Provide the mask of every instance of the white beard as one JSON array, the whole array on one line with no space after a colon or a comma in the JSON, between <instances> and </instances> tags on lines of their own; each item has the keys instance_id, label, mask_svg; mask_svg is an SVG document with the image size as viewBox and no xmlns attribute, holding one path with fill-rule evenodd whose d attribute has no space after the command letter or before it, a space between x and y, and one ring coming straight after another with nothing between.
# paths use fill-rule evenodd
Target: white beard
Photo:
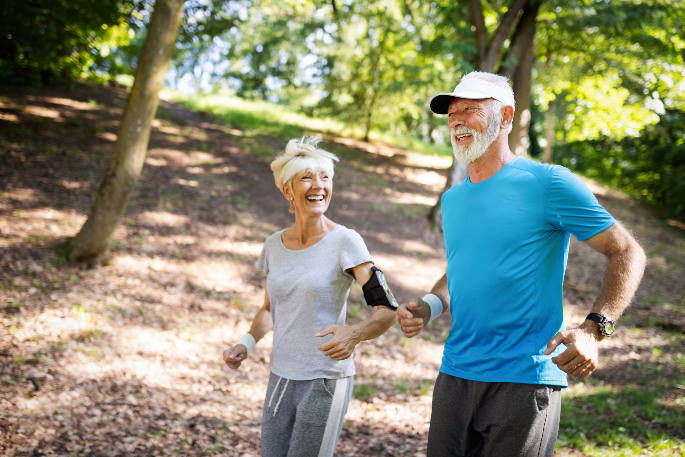
<instances>
[{"instance_id":1,"label":"white beard","mask_svg":"<svg viewBox=\"0 0 685 457\"><path fill-rule=\"evenodd\" d=\"M501 122L501 115L497 112L490 117L486 132L480 133L474 129L463 126L450 130L450 139L452 146L453 154L455 159L465 164L469 164L481 157L494 141L499 133L499 126ZM473 136L473 140L469 146L461 146L456 144L455 135L464 133L468 133Z\"/></svg>"}]
</instances>

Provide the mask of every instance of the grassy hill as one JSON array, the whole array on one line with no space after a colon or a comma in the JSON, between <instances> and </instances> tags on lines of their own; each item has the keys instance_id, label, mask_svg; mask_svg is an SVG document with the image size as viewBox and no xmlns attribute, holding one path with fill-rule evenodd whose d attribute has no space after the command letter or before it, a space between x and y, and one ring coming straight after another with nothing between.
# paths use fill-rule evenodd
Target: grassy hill
<instances>
[{"instance_id":1,"label":"grassy hill","mask_svg":"<svg viewBox=\"0 0 685 457\"><path fill-rule=\"evenodd\" d=\"M221 350L245 332L263 296L262 280L253 267L266 235L291 223L286 203L273 184L268 164L290 138L306 134L321 134L325 147L340 156L329 217L360 232L400 300L423 294L445 270L442 236L428 231L425 215L442 190L448 159L382 143L365 143L344 135L344 128L334 122L311 119L265 103L255 104L232 98L195 97L161 103L142 177L112 244L113 257L109 265L90 270L66 263L57 246L80 229L108 161L126 91L119 87L84 87L71 90L0 88L0 455L129 455L246 456L259 454L259 429L271 340L262 341L240 371L230 371L221 363ZM650 257L645 278L615 337L602 344L600 369L585 382L574 378L565 393L558 450L559 456L673 456L685 452L685 365L684 346L685 235L620 193L590 182L600 201L637 236ZM418 338L407 341L395 327L376 341L358 346L356 388L336 456L418 456L424 454L432 388L449 322L442 317ZM597 295L605 262L602 256L574 240L570 254L565 289L566 325L579 324ZM351 293L350 320L355 321L367 315L357 285Z\"/></svg>"}]
</instances>

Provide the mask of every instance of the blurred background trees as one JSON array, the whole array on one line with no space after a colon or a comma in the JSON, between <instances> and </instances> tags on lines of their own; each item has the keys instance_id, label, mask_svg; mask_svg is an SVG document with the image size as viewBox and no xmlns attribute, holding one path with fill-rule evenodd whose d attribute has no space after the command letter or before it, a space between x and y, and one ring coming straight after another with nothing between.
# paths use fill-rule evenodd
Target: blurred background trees
<instances>
[{"instance_id":1,"label":"blurred background trees","mask_svg":"<svg viewBox=\"0 0 685 457\"><path fill-rule=\"evenodd\" d=\"M682 116L685 110L685 4L664 0L554 0L473 0L469 2L404 0L377 0L366 2L347 0L186 0L184 18L167 83L179 91L227 91L244 98L267 99L310 115L334 117L354 127L359 138L390 138L401 144L429 143L449 155L444 119L431 115L426 104L431 94L451 90L464 73L478 68L511 76L517 95L518 132L512 136L517 151L568 166L660 206L665 215L684 219L685 133ZM3 82L35 85L73 82L85 79L106 80L134 75L152 0L105 0L97 2L55 0L3 1L2 32L0 39L0 76Z\"/></svg>"}]
</instances>

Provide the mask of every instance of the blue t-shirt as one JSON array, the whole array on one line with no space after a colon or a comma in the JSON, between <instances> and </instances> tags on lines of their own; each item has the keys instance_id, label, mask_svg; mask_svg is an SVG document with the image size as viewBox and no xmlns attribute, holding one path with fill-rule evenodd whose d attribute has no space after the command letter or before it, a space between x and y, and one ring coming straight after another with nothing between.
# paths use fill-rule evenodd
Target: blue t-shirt
<instances>
[{"instance_id":1,"label":"blue t-shirt","mask_svg":"<svg viewBox=\"0 0 685 457\"><path fill-rule=\"evenodd\" d=\"M441 371L452 376L483 382L510 382L567 386L566 375L550 359L564 349L560 346L551 356L543 355L549 340L563 328L562 289L571 233L583 241L612 226L615 222L583 182L564 167L545 165L519 157L507 164L493 176L481 183L472 183L469 178L445 192L441 202L447 262L447 276L451 305L452 326L444 348Z\"/></svg>"}]
</instances>

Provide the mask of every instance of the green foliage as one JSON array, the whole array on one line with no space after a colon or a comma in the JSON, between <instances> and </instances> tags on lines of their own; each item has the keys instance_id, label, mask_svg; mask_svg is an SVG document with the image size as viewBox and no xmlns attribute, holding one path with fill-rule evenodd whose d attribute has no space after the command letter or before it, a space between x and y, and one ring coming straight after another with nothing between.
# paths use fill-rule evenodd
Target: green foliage
<instances>
[{"instance_id":1,"label":"green foliage","mask_svg":"<svg viewBox=\"0 0 685 457\"><path fill-rule=\"evenodd\" d=\"M582 141L602 137L621 138L627 135L635 135L647 125L658 121L656 114L662 108L683 109L683 58L685 47L681 25L685 19L685 8L673 2L657 0L646 2L623 0L608 2L580 2L569 0L554 2L553 8L542 8L536 40L540 61L536 71L533 90L542 109L546 109L548 102L554 99L557 106L557 140L564 142Z\"/></svg>"},{"instance_id":2,"label":"green foliage","mask_svg":"<svg viewBox=\"0 0 685 457\"><path fill-rule=\"evenodd\" d=\"M660 207L667 216L685 219L685 178L685 111L669 110L661 118L660 122L649 126L642 130L639 137L627 137L621 140L603 138L595 140L571 142L555 148L555 161L561 164Z\"/></svg>"},{"instance_id":3,"label":"green foliage","mask_svg":"<svg viewBox=\"0 0 685 457\"><path fill-rule=\"evenodd\" d=\"M54 83L70 83L82 77L84 70L94 69L99 65L105 64L111 48L106 44L110 39L114 45L121 44L121 24L134 8L135 0L102 0L94 2L87 0L36 0L28 2L5 0L2 4L0 19L0 80L6 83L27 84L37 86Z\"/></svg>"},{"instance_id":4,"label":"green foliage","mask_svg":"<svg viewBox=\"0 0 685 457\"><path fill-rule=\"evenodd\" d=\"M303 117L335 119L336 127L312 127L317 130L389 141L432 153L449 153L444 120L427 110L427 101L433 93L450 90L462 75L476 67L476 38L471 26L469 2L404 0L375 0L370 2L303 0L187 0L170 79L180 87L200 87L218 92L227 89L244 99L266 100L290 107L264 116L226 106L217 114L231 119L232 126L292 137L311 127ZM681 204L673 198L680 183L669 179L677 174L679 153L678 132L667 132L665 140L658 140L657 128L644 128L659 121L664 110L685 110L685 37L681 28L685 20L685 3L668 0L638 0L592 1L561 0L541 3L536 29L529 155L540 155L538 140L544 137L545 109L554 100L555 144L565 163L659 205L666 205L667 214L682 214ZM95 75L107 78L133 72L145 35L145 28L154 0L37 0L22 2L3 0L0 22L0 81L37 85L71 81ZM486 29L491 35L510 6L510 1L481 1ZM660 160L650 171L645 156ZM635 141L637 133L653 136ZM508 56L508 42L503 47L501 56ZM301 117L284 119L286 111ZM657 144L659 153L648 147ZM508 59L502 66L516 64Z\"/></svg>"}]
</instances>

